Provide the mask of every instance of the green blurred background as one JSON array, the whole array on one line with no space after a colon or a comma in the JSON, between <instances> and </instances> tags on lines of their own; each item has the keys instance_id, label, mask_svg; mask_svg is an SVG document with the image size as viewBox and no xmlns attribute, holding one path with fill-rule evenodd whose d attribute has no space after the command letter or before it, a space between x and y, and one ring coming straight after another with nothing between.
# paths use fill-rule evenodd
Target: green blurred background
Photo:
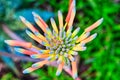
<instances>
[{"instance_id":1,"label":"green blurred background","mask_svg":"<svg viewBox=\"0 0 120 80\"><path fill-rule=\"evenodd\" d=\"M82 52L79 52L80 59L78 67L79 78L80 77L84 80L120 80L120 28L120 0L76 0L76 6L77 10L75 19L74 23L74 27L80 27L81 29L80 33L82 33L83 32L85 28L89 26L102 17L104 18L104 20L102 24L96 29L91 33L93 33L97 32L98 34L97 38L91 42L87 44L87 50ZM26 27L23 24L19 19L20 14L21 15L23 16L32 23L35 24L31 12L33 11L39 14L48 24L50 23L49 19L51 18L49 17L54 17L57 22L57 11L60 10L63 12L65 19L68 10L69 0L0 0L0 80L73 80L71 76L70 76L65 72L63 71L61 75L59 77L55 76L56 68L48 66L46 66L29 74L25 75L22 74L22 70L30 66L34 62L26 61L22 61L16 58L15 55L24 56L24 57L26 56L13 51L11 51L11 47L10 47L4 43L4 40L12 38L6 34L5 29L2 29L6 26L11 30L17 35L23 39L27 41L35 42L26 35L25 32ZM5 57L7 56L3 55L4 52L8 53L12 53L13 58Z\"/></svg>"}]
</instances>

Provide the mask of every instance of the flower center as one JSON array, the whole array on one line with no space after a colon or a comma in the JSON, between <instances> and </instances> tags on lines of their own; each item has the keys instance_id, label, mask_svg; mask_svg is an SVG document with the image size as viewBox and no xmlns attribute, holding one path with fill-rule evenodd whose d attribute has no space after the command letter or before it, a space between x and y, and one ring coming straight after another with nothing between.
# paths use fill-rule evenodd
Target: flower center
<instances>
[{"instance_id":1,"label":"flower center","mask_svg":"<svg viewBox=\"0 0 120 80\"><path fill-rule=\"evenodd\" d=\"M78 37L71 38L71 34L68 36L63 36L62 34L61 40L59 37L55 38L57 37L52 38L49 42L51 46L52 47L49 47L50 50L50 54L54 53L60 55L64 55L66 58L68 53L75 45L75 42ZM66 35L66 34L65 33L65 35Z\"/></svg>"}]
</instances>

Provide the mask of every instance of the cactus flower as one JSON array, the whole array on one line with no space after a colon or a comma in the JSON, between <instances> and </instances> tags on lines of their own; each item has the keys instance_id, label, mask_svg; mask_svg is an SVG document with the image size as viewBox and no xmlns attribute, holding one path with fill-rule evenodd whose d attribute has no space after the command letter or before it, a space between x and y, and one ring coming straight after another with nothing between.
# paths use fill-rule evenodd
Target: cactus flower
<instances>
[{"instance_id":1,"label":"cactus flower","mask_svg":"<svg viewBox=\"0 0 120 80\"><path fill-rule=\"evenodd\" d=\"M21 48L15 48L15 50L21 53L28 55L32 58L34 59L38 59L39 58L43 60L35 63L30 67L24 70L23 73L29 73L42 67L46 64L50 64L49 63L54 61L57 63L58 67L56 74L57 76L60 75L61 72L64 66L70 66L71 64L72 70L72 74L74 79L78 78L77 77L77 67L76 56L78 55L78 51L82 51L86 50L86 48L85 44L93 40L97 35L97 33L90 35L90 32L102 23L103 19L103 18L100 19L93 24L89 27L85 29L83 33L79 36L78 37L79 30L80 32L80 27L79 27L74 30L73 29L73 22L75 17L76 11L75 4L75 0L70 0L70 4L69 9L67 16L65 20L65 24L64 24L62 12L60 11L58 11L58 18L59 24L58 26L53 18L50 19L50 20L52 28L52 31L44 21L37 13L33 12L32 13L34 17L34 19L37 25L41 28L44 33L44 35L43 35L28 21L24 18L25 17L20 16L21 21L30 29L25 31L28 35L29 36L43 46L45 47L43 48L42 46L41 48L33 45L31 42L26 42L14 40L5 40L5 42L11 46L18 46Z\"/></svg>"}]
</instances>

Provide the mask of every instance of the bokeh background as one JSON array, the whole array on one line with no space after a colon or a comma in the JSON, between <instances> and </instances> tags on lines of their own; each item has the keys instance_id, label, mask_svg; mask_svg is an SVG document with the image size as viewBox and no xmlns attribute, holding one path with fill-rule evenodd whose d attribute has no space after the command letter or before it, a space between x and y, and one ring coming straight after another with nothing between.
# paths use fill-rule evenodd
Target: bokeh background
<instances>
[{"instance_id":1,"label":"bokeh background","mask_svg":"<svg viewBox=\"0 0 120 80\"><path fill-rule=\"evenodd\" d=\"M104 19L103 23L96 29L91 33L93 33L97 32L98 34L97 38L95 39L91 42L87 44L87 50L82 52L79 52L79 60L78 69L79 77L80 77L84 80L120 80L120 0L77 0L76 2L76 6L77 10L75 19L74 24L74 28L78 27L82 28L81 29L80 33L82 33L85 28L89 26L97 20L103 17ZM36 42L29 38L25 33L26 28L23 24L19 19L20 15L24 16L27 20L34 24L35 24L33 19L32 12L33 11L39 14L48 24L50 23L49 19L53 16L57 22L57 11L60 10L63 12L65 19L68 10L69 0L0 0L0 80L73 80L71 76L70 76L65 72L63 71L61 75L59 77L55 76L56 68L48 66L44 66L44 67L31 73L26 75L22 74L22 70L32 65L31 64L35 61L33 61L27 56L14 51L13 47L9 47L8 45L4 43L4 40L9 39L14 39L19 38L14 35L18 36L22 39L33 42L35 44L37 43Z\"/></svg>"}]
</instances>

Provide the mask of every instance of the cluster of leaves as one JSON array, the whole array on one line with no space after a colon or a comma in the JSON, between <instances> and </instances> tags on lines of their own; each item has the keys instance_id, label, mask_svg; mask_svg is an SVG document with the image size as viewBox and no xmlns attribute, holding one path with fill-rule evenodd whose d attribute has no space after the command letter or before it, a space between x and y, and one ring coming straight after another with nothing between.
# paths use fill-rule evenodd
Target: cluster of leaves
<instances>
[{"instance_id":1,"label":"cluster of leaves","mask_svg":"<svg viewBox=\"0 0 120 80\"><path fill-rule=\"evenodd\" d=\"M81 28L81 32L80 33L87 27L89 26L97 20L102 17L104 18L103 24L95 30L92 32L97 32L98 34L97 38L93 41L87 45L88 47L86 51L82 52L79 53L80 57L79 71L78 71L80 75L79 76L86 80L119 80L120 70L120 61L119 57L120 55L119 51L120 43L119 39L120 39L119 34L120 36L120 19L119 21L120 16L119 11L120 13L120 3L118 2L114 2L117 0L76 0L76 3L77 13L75 18L75 22L74 26L78 26ZM19 20L17 20L19 15L21 15L25 17L34 24L31 12L34 11L38 13L42 16L43 19L47 21L52 15L53 17L53 13L47 12L49 11L53 11L56 15L59 8L63 13L63 14L67 14L68 8L67 10L68 4L68 0L64 0L60 1L56 0L12 0L5 1L7 0L1 0L0 3L0 23L7 23L10 29L11 29L17 32L20 31L20 33L21 33L20 29L23 30L26 28L21 24ZM51 79L60 80L72 80L67 74L63 73L58 77L57 77L54 75L56 70L55 68L49 67L48 68L38 70L30 74L33 76L37 75L38 80L53 80ZM0 32L0 41L6 39L6 37L4 33L2 32ZM10 73L9 73L2 77L2 80L5 80L6 77L11 78L9 77L14 76ZM23 64L24 69L30 65L29 63L24 65ZM41 11L41 9L48 10L48 11ZM47 15L50 14L49 16L45 17L45 12ZM22 35L26 36L25 34L19 34ZM87 67L85 66L91 66L88 68L86 68ZM14 2L15 3L10 3L10 2ZM84 69L86 67L85 72ZM10 15L13 14L13 16ZM66 15L64 15L65 18ZM58 18L56 17L55 17L56 19ZM3 42L0 43L3 44ZM84 68L82 68L83 65ZM18 25L19 23L19 27Z\"/></svg>"}]
</instances>

